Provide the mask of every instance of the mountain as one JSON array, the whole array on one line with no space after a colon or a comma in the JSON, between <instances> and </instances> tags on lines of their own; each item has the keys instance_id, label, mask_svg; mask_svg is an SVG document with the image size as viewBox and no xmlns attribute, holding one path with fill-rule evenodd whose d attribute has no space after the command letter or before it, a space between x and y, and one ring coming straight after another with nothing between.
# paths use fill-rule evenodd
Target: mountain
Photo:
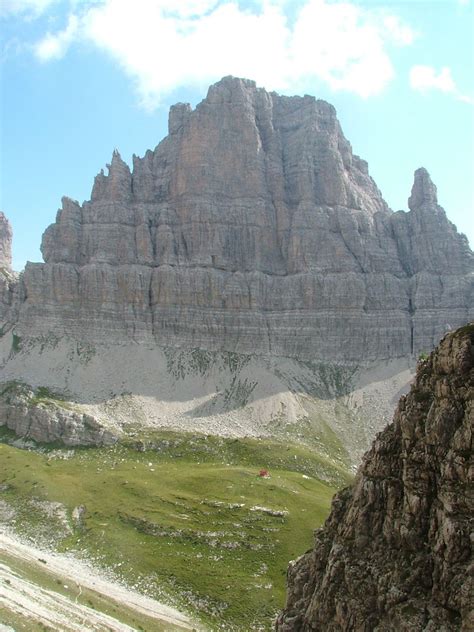
<instances>
[{"instance_id":1,"label":"mountain","mask_svg":"<svg viewBox=\"0 0 474 632\"><path fill-rule=\"evenodd\" d=\"M227 77L209 88L208 95L194 110L182 103L170 109L168 137L142 158L134 157L132 171L115 150L107 174L96 175L90 200L80 204L65 197L54 224L45 231L42 242L43 263L28 263L20 277L11 272L9 249L12 234L4 217L1 222L0 339L1 382L23 384L0 395L4 423L21 434L29 433L43 440L56 440L59 427L71 426L66 441L88 441L85 428L91 418L117 432L132 417L142 424L240 436L293 432L313 435L321 445L335 435L355 464L378 429L384 426L410 378L413 357L432 348L447 329L461 325L474 317L473 283L474 255L437 202L436 189L425 168L416 172L407 212L391 212L369 174L367 163L353 154L330 104L312 97L288 97L266 92L249 80ZM52 424L44 419L44 411L29 412L44 400L34 389L45 387L60 397L47 397L50 406L56 406ZM63 401L70 402L78 416L72 417Z\"/></svg>"},{"instance_id":2,"label":"mountain","mask_svg":"<svg viewBox=\"0 0 474 632\"><path fill-rule=\"evenodd\" d=\"M43 263L29 263L19 275L11 269L11 227L0 214L0 456L5 474L1 482L0 521L49 549L57 547L94 560L122 581L155 596L167 595L215 629L268 630L283 604L285 564L312 543L312 529L323 521L332 493L346 484L377 431L384 427L411 379L417 355L431 350L445 332L474 318L473 253L437 202L436 189L425 169L417 169L406 213L389 209L362 159L354 155L331 105L311 97L283 97L256 87L253 81L228 77L210 87L207 97L193 110L183 103L170 108L168 136L129 167L115 150L107 172L96 175L90 200L81 204L65 197L54 224L42 236ZM418 601L440 605L432 620L455 625L467 607L461 570L465 568L464 469L468 453L464 434L454 436L451 455L447 447L467 394L451 374L452 362L441 353L435 395L430 395L433 359L423 365L423 390L403 401L421 414L432 400L434 419L408 422L382 436L384 454L365 464L355 491L342 492L329 525L346 524L344 502L360 491L362 507L355 506L357 561L353 564L340 539L350 585L333 584L351 603L337 601L336 616L350 629L367 614L355 601L360 592L370 596L371 612L419 625ZM295 564L288 606L279 623L288 629L314 614L306 601L314 585L312 555ZM468 351L453 337L454 358L467 367ZM380 560L388 568L391 555L399 571L378 571ZM390 518L378 532L385 501ZM330 622L333 600L324 595ZM339 578L330 557L327 572Z\"/></svg>"},{"instance_id":3,"label":"mountain","mask_svg":"<svg viewBox=\"0 0 474 632\"><path fill-rule=\"evenodd\" d=\"M286 608L279 616L276 628L279 632L333 632L345 630L374 630L466 632L474 628L474 601L472 535L473 498L472 491L472 436L474 413L474 323L447 335L429 358L419 364L415 382L409 394L401 399L392 423L376 438L372 447L365 457L353 485L334 496L331 513L323 528L316 532L314 548L291 564L288 570L288 595Z\"/></svg>"},{"instance_id":4,"label":"mountain","mask_svg":"<svg viewBox=\"0 0 474 632\"><path fill-rule=\"evenodd\" d=\"M354 155L342 132L333 106L312 97L285 97L260 89L251 81L227 77L210 88L207 97L193 110L183 103L170 108L168 137L142 158L134 157L132 172L115 150L107 173L96 176L90 200L81 205L65 197L55 223L43 235L42 248L45 263L28 263L24 273L22 299L17 327L19 335L65 334L91 342L132 340L174 346L358 363L407 356L431 349L447 329L468 321L473 316L472 279L474 260L465 237L458 234L437 202L435 187L424 169L417 170L407 212L392 213L368 172L367 163Z\"/></svg>"}]
</instances>

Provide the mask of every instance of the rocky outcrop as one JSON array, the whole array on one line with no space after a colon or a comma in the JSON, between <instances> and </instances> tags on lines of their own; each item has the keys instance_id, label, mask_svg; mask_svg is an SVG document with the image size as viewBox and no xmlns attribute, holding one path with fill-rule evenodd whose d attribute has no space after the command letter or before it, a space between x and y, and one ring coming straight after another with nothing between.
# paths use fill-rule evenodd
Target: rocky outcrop
<instances>
[{"instance_id":1,"label":"rocky outcrop","mask_svg":"<svg viewBox=\"0 0 474 632\"><path fill-rule=\"evenodd\" d=\"M417 171L408 213L392 213L368 172L367 164L353 153L330 104L310 97L283 97L256 87L252 81L228 77L210 87L207 97L194 110L182 103L170 108L168 137L142 158L134 157L132 172L115 150L107 173L96 176L90 200L81 205L65 197L55 223L45 231L42 248L45 263L27 263L18 326L20 335L64 334L93 342L136 341L164 345L359 363L406 356L431 349L446 330L466 322L474 315L472 292L473 256L464 237L458 234L437 202L435 188L425 170Z\"/></svg>"},{"instance_id":2,"label":"rocky outcrop","mask_svg":"<svg viewBox=\"0 0 474 632\"><path fill-rule=\"evenodd\" d=\"M81 412L79 406L66 401L44 388L34 390L26 385L17 383L9 383L2 385L0 392L0 426L4 426L13 431L17 436L43 443L59 442L68 446L91 445L110 445L116 442L117 436L105 428L91 415Z\"/></svg>"},{"instance_id":3,"label":"rocky outcrop","mask_svg":"<svg viewBox=\"0 0 474 632\"><path fill-rule=\"evenodd\" d=\"M12 230L9 222L4 214L0 211L0 337L17 322L20 303L20 289L18 281L18 276L12 271Z\"/></svg>"},{"instance_id":4,"label":"rocky outcrop","mask_svg":"<svg viewBox=\"0 0 474 632\"><path fill-rule=\"evenodd\" d=\"M400 212L394 213L391 218L394 234L401 260L410 282L409 310L411 314L411 331L415 351L429 351L444 332L474 318L472 286L472 267L473 257L465 237L458 234L454 225L448 221L444 209L438 205L436 188L425 169L418 169L415 173L415 178L408 204L410 209L408 213Z\"/></svg>"},{"instance_id":5,"label":"rocky outcrop","mask_svg":"<svg viewBox=\"0 0 474 632\"><path fill-rule=\"evenodd\" d=\"M474 599L472 534L474 509L472 448L474 411L474 323L445 337L429 359L421 362L411 392L401 399L393 421L377 438L364 459L353 486L335 496L331 513L324 527L316 533L314 549L290 564L288 572L288 594L286 607L279 617L276 628L280 632L392 631L403 632L467 631L474 629Z\"/></svg>"},{"instance_id":6,"label":"rocky outcrop","mask_svg":"<svg viewBox=\"0 0 474 632\"><path fill-rule=\"evenodd\" d=\"M11 270L12 254L11 256L12 230L10 224L4 213L0 211L0 269L4 269Z\"/></svg>"}]
</instances>

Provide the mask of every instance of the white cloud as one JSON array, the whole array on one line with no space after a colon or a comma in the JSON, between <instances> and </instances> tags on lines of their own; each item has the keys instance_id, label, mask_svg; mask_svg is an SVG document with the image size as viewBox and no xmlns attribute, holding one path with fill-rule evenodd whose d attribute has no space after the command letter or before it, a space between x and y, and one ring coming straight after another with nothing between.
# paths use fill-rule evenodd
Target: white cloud
<instances>
[{"instance_id":1,"label":"white cloud","mask_svg":"<svg viewBox=\"0 0 474 632\"><path fill-rule=\"evenodd\" d=\"M414 39L414 32L395 16L372 13L347 2L331 4L322 0L312 0L303 7L295 24L292 35L291 50L293 58L293 70L300 75L324 79L334 89L347 90L365 97L380 93L394 76L394 69L387 50L387 44L406 45Z\"/></svg>"},{"instance_id":2,"label":"white cloud","mask_svg":"<svg viewBox=\"0 0 474 632\"><path fill-rule=\"evenodd\" d=\"M444 67L437 73L434 67L423 65L416 65L411 68L409 78L411 87L416 91L425 92L432 90L436 90L453 96L460 101L473 104L474 100L470 97L461 93L457 87L452 75L450 67Z\"/></svg>"},{"instance_id":3,"label":"white cloud","mask_svg":"<svg viewBox=\"0 0 474 632\"><path fill-rule=\"evenodd\" d=\"M365 9L350 2L332 2L328 0L304 0L295 11L294 4L284 0L258 0L258 11L244 10L236 0L106 0L93 6L84 4L78 22L70 23L64 31L48 35L37 44L36 53L43 60L61 56L75 39L87 40L114 58L134 81L143 104L151 108L179 85L202 85L228 74L253 78L264 87L283 90L290 85L303 84L309 80L324 80L332 89L349 91L365 97L380 93L392 79L395 71L390 57L390 46L408 46L416 35L398 16L376 10ZM288 7L293 4L292 20L289 20Z\"/></svg>"},{"instance_id":4,"label":"white cloud","mask_svg":"<svg viewBox=\"0 0 474 632\"><path fill-rule=\"evenodd\" d=\"M456 97L458 100L469 104L472 105L474 105L474 98L467 95L461 94L457 94Z\"/></svg>"},{"instance_id":5,"label":"white cloud","mask_svg":"<svg viewBox=\"0 0 474 632\"><path fill-rule=\"evenodd\" d=\"M79 25L79 21L77 17L72 14L69 18L68 23L65 29L53 35L49 33L35 46L35 55L42 61L48 61L54 59L58 59L62 57L78 32Z\"/></svg>"},{"instance_id":6,"label":"white cloud","mask_svg":"<svg viewBox=\"0 0 474 632\"><path fill-rule=\"evenodd\" d=\"M424 65L416 65L411 68L410 73L410 84L413 89L420 91L425 91L430 89L434 89L443 92L454 92L456 88L453 79L451 75L451 71L449 67L443 67L438 75L433 67Z\"/></svg>"},{"instance_id":7,"label":"white cloud","mask_svg":"<svg viewBox=\"0 0 474 632\"><path fill-rule=\"evenodd\" d=\"M178 2L175 0L155 0L154 6L165 13L179 17L184 18L201 15L207 12L213 8L218 4L218 0L181 0Z\"/></svg>"},{"instance_id":8,"label":"white cloud","mask_svg":"<svg viewBox=\"0 0 474 632\"><path fill-rule=\"evenodd\" d=\"M54 4L57 0L0 0L0 17L5 17L17 15L21 15L29 17L39 17L50 5Z\"/></svg>"},{"instance_id":9,"label":"white cloud","mask_svg":"<svg viewBox=\"0 0 474 632\"><path fill-rule=\"evenodd\" d=\"M411 27L404 23L398 16L389 14L383 18L383 23L387 31L396 43L401 46L406 46L411 44L417 36Z\"/></svg>"}]
</instances>

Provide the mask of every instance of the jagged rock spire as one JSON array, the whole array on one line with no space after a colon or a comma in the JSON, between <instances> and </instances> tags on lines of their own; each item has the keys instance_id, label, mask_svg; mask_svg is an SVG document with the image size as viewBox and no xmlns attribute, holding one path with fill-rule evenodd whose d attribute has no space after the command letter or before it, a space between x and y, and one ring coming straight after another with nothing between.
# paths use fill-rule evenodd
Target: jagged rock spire
<instances>
[{"instance_id":1,"label":"jagged rock spire","mask_svg":"<svg viewBox=\"0 0 474 632\"><path fill-rule=\"evenodd\" d=\"M410 197L409 196L408 203L409 209L413 211L425 206L426 207L437 207L438 203L437 196L437 189L432 180L427 170L423 167L416 170L414 176L414 181Z\"/></svg>"},{"instance_id":2,"label":"jagged rock spire","mask_svg":"<svg viewBox=\"0 0 474 632\"><path fill-rule=\"evenodd\" d=\"M12 261L11 247L12 243L12 231L10 223L4 213L0 211L0 268L5 268L9 270L11 269Z\"/></svg>"},{"instance_id":3,"label":"jagged rock spire","mask_svg":"<svg viewBox=\"0 0 474 632\"><path fill-rule=\"evenodd\" d=\"M168 127L170 134L176 133L184 124L188 120L192 110L190 103L177 103L179 104L172 105L169 112Z\"/></svg>"},{"instance_id":4,"label":"jagged rock spire","mask_svg":"<svg viewBox=\"0 0 474 632\"><path fill-rule=\"evenodd\" d=\"M102 199L114 201L126 201L130 200L132 193L132 178L129 166L123 160L118 150L114 149L112 156L111 164L107 164L108 174L106 177L102 169L95 179L91 197L92 202Z\"/></svg>"}]
</instances>

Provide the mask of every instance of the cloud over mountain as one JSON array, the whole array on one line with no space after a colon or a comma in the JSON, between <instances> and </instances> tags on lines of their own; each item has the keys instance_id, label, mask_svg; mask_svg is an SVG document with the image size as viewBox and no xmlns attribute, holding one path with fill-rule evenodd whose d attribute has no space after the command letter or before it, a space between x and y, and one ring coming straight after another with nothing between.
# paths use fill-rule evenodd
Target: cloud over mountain
<instances>
[{"instance_id":1,"label":"cloud over mountain","mask_svg":"<svg viewBox=\"0 0 474 632\"><path fill-rule=\"evenodd\" d=\"M35 53L43 62L60 57L74 41L92 44L111 56L134 82L142 103L151 109L176 88L184 84L201 86L223 75L252 76L267 88L281 90L309 80L318 80L327 84L331 89L352 92L364 98L380 93L395 76L391 55L393 47L409 46L416 36L414 30L394 13L379 9L367 9L351 2L330 3L326 0L307 0L298 4L280 0L260 0L248 8L237 2L208 0L185 0L177 5L167 0L152 3L142 0L132 3L121 0L107 0L99 5L90 6L78 5L64 29L48 33L36 44Z\"/></svg>"}]
</instances>

